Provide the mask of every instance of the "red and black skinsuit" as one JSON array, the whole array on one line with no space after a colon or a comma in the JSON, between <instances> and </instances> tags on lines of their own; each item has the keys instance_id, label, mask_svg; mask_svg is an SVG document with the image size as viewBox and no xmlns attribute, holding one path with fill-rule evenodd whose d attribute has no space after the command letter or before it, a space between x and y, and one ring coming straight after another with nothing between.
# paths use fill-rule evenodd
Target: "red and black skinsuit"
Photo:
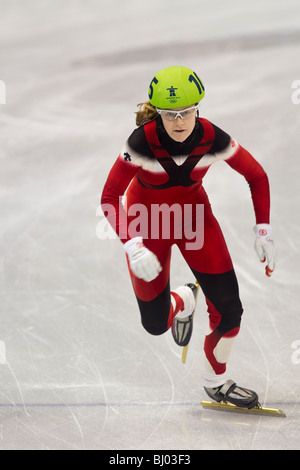
<instances>
[{"instance_id":1,"label":"red and black skinsuit","mask_svg":"<svg viewBox=\"0 0 300 470\"><path fill-rule=\"evenodd\" d=\"M205 339L204 349L207 360L215 374L223 374L226 369L226 362L218 361L214 354L214 350L221 338L233 338L238 334L243 310L239 295L239 288L229 252L220 227L212 212L208 197L202 185L202 180L212 163L223 160L236 171L244 176L250 187L257 224L269 222L270 199L268 178L262 167L250 154L225 132L204 118L197 118L195 128L187 140L182 143L176 142L167 135L160 117L134 130L110 172L103 191L101 202L105 214L123 242L133 237L128 228L134 217L128 217L128 210L135 204L143 204L151 213L151 205L165 203L169 205L178 204L183 208L185 204L194 205L204 204L204 243L201 249L195 250L188 249L184 235L179 239L174 235L175 226L169 238L151 238L151 217L149 216L147 233L136 233L143 236L144 245L156 255L163 269L155 280L146 282L136 277L129 268L133 286L140 310L142 324L149 333L157 335L165 332L170 327L177 312L171 302L169 278L171 247L176 244L200 285L206 299L209 316L210 332ZM119 204L120 197L126 192L126 209ZM111 211L106 209L113 206L115 214L111 216Z\"/></svg>"}]
</instances>

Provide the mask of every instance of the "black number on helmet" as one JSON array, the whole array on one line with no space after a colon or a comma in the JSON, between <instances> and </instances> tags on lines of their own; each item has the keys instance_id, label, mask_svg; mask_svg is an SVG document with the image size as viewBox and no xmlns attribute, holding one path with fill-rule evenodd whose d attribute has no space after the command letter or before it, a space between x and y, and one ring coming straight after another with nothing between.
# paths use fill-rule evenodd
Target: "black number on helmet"
<instances>
[{"instance_id":1,"label":"black number on helmet","mask_svg":"<svg viewBox=\"0 0 300 470\"><path fill-rule=\"evenodd\" d=\"M158 79L157 81L156 77L154 77L150 84L149 91L149 99L152 99L154 90L153 89L152 83L153 85L153 83L156 84L158 83Z\"/></svg>"},{"instance_id":2,"label":"black number on helmet","mask_svg":"<svg viewBox=\"0 0 300 470\"><path fill-rule=\"evenodd\" d=\"M204 90L204 88L203 84L198 76L194 71L189 77L189 81L195 83L198 89L200 96Z\"/></svg>"}]
</instances>

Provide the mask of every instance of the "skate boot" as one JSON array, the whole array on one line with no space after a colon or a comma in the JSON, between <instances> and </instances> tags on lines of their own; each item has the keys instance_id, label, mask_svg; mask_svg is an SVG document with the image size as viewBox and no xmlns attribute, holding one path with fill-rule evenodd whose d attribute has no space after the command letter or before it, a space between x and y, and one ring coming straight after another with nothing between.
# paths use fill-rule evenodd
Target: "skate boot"
<instances>
[{"instance_id":1,"label":"skate boot","mask_svg":"<svg viewBox=\"0 0 300 470\"><path fill-rule=\"evenodd\" d=\"M240 387L235 383L231 380L227 380L226 383L218 387L212 388L203 387L210 398L218 402L227 402L235 405L239 407L250 409L258 405L258 395L253 391Z\"/></svg>"},{"instance_id":2,"label":"skate boot","mask_svg":"<svg viewBox=\"0 0 300 470\"><path fill-rule=\"evenodd\" d=\"M195 308L195 301L198 289L196 285L192 283L185 284L191 291L188 295L193 295L194 299L192 298L190 303L181 313L184 314L179 316L177 315L174 319L172 325L172 335L176 344L183 347L187 346L191 338L193 327L193 316ZM183 315L186 313L186 316Z\"/></svg>"}]
</instances>

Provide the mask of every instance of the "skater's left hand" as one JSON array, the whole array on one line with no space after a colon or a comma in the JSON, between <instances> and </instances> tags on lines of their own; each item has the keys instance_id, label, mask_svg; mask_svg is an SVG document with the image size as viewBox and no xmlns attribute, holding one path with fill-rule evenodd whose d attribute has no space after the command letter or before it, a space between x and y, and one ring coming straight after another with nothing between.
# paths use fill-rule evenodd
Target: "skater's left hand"
<instances>
[{"instance_id":1,"label":"skater's left hand","mask_svg":"<svg viewBox=\"0 0 300 470\"><path fill-rule=\"evenodd\" d=\"M270 224L258 224L253 228L256 236L255 243L255 249L261 262L267 261L266 272L266 276L270 277L274 270L276 262L276 252L272 238L272 229Z\"/></svg>"}]
</instances>

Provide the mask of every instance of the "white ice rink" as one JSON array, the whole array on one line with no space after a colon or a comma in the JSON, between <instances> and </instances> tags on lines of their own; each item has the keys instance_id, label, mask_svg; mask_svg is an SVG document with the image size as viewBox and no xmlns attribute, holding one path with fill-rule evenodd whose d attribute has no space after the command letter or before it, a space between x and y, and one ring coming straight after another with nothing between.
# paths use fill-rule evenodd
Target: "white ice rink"
<instances>
[{"instance_id":1,"label":"white ice rink","mask_svg":"<svg viewBox=\"0 0 300 470\"><path fill-rule=\"evenodd\" d=\"M135 450L216 450L300 449L300 293L299 270L300 224L299 165L300 94L292 86L300 77L300 0L184 0L0 0L0 78L6 85L6 104L0 104L0 192L1 196L0 255L1 322L0 333L0 449ZM143 331L120 240L98 240L95 229L101 218L96 216L100 195L108 173L123 144L135 126L136 104L147 99L148 84L158 70L170 65L183 65L195 69L207 88L200 113L233 136L261 162L270 177L273 235L280 257L273 278L267 278L253 248L255 220L248 184L223 162L210 169L204 184L229 246L238 277L244 309L242 327L228 368L234 380L257 391L263 404L285 410L287 418L260 417L203 410L199 401L207 399L200 382L207 317L204 298L200 296L186 365L181 364L180 351L169 333L156 338ZM194 280L177 251L173 252L171 287Z\"/></svg>"}]
</instances>

